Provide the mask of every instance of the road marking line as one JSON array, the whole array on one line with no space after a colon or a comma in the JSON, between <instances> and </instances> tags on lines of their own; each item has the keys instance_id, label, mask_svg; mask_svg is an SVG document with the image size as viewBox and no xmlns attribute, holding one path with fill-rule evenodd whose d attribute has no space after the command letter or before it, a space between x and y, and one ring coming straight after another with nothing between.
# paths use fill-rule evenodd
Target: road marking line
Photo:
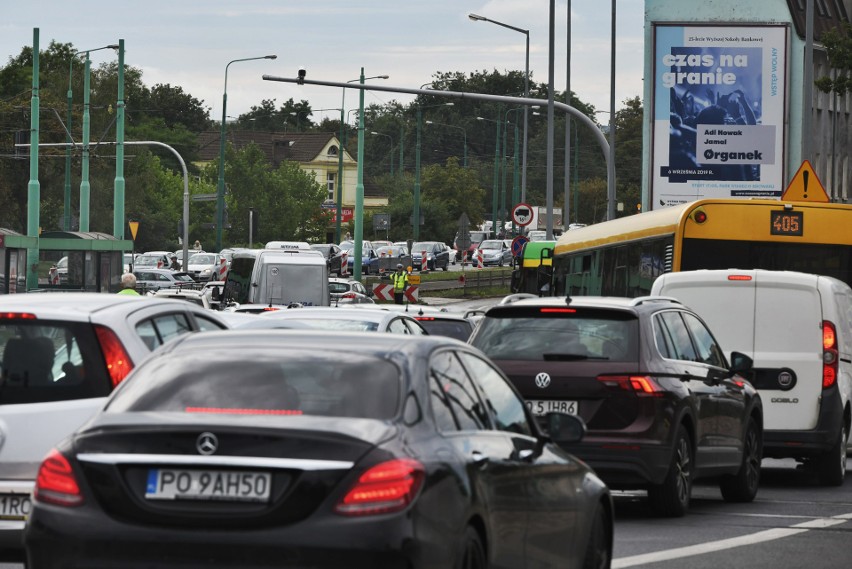
<instances>
[{"instance_id":1,"label":"road marking line","mask_svg":"<svg viewBox=\"0 0 852 569\"><path fill-rule=\"evenodd\" d=\"M632 556L613 560L611 569L621 569L649 563L654 563L703 554L780 539L807 532L815 528L824 528L845 523L852 518L852 513L826 518L821 518L807 521L785 528L776 528L742 536L673 549Z\"/></svg>"}]
</instances>

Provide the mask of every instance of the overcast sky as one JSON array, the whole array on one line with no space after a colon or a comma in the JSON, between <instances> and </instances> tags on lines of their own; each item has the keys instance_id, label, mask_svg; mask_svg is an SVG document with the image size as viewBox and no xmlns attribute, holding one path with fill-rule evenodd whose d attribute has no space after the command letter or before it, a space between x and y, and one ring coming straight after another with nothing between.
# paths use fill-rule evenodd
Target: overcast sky
<instances>
[{"instance_id":1,"label":"overcast sky","mask_svg":"<svg viewBox=\"0 0 852 569\"><path fill-rule=\"evenodd\" d=\"M386 85L417 89L437 72L524 71L525 34L487 22L470 21L469 12L530 31L530 70L533 81L547 83L549 0L325 0L321 2L302 0L147 0L140 2L116 0L0 0L0 54L3 64L33 42L33 28L39 28L41 50L52 41L71 43L79 50L92 49L125 40L125 64L142 69L145 85L168 84L179 86L210 108L212 119L221 119L225 68L230 60L274 54L278 59L233 63L228 70L227 115L237 116L266 99L275 99L277 107L290 98L309 101L313 109L340 108L341 89L263 81L262 74L294 78L299 67L306 67L308 78L344 82L358 78L362 66L367 76L387 74ZM606 1L572 0L572 89L580 99L602 110L609 110L611 3ZM644 0L617 0L616 108L622 108L622 100L642 95ZM565 90L566 62L566 0L556 0L555 89ZM412 96L368 91L365 103L408 102ZM90 54L94 66L117 57L110 49ZM346 109L357 107L357 93L347 91ZM315 112L312 120L319 121L326 113Z\"/></svg>"}]
</instances>

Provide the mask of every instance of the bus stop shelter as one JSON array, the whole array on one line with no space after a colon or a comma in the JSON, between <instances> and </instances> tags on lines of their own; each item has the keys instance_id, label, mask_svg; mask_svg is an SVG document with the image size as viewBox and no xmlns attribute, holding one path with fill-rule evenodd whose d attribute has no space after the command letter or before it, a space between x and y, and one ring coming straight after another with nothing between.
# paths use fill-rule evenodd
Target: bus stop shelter
<instances>
[{"instance_id":1,"label":"bus stop shelter","mask_svg":"<svg viewBox=\"0 0 852 569\"><path fill-rule=\"evenodd\" d=\"M119 239L106 233L94 232L51 231L42 233L38 239L39 257L42 265L49 265L44 261L50 261L52 265L45 276L39 270L39 290L77 290L106 293L119 291L120 287L120 280L124 269L122 253L132 251L132 241ZM58 264L65 257L65 262Z\"/></svg>"},{"instance_id":2,"label":"bus stop shelter","mask_svg":"<svg viewBox=\"0 0 852 569\"><path fill-rule=\"evenodd\" d=\"M26 292L26 275L27 249L37 247L38 239L34 237L26 236L10 229L0 228L0 294L6 294L22 292Z\"/></svg>"}]
</instances>

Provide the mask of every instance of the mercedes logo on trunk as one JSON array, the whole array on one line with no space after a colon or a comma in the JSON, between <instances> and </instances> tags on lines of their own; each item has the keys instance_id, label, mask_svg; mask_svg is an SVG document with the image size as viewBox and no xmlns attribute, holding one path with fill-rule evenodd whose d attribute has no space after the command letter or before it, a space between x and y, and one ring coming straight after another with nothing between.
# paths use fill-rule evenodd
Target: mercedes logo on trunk
<instances>
[{"instance_id":1,"label":"mercedes logo on trunk","mask_svg":"<svg viewBox=\"0 0 852 569\"><path fill-rule=\"evenodd\" d=\"M549 374L545 372L539 372L535 377L535 382L536 386L543 389L549 386L551 382L551 378Z\"/></svg>"},{"instance_id":2,"label":"mercedes logo on trunk","mask_svg":"<svg viewBox=\"0 0 852 569\"><path fill-rule=\"evenodd\" d=\"M210 455L216 452L218 445L218 440L215 434L209 432L200 433L196 443L196 447L199 453L203 455Z\"/></svg>"}]
</instances>

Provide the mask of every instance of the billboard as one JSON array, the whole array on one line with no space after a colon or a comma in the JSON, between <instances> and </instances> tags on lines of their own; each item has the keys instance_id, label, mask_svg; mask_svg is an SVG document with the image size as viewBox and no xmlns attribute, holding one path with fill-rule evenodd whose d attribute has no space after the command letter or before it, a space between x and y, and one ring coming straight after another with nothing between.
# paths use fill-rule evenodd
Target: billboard
<instances>
[{"instance_id":1,"label":"billboard","mask_svg":"<svg viewBox=\"0 0 852 569\"><path fill-rule=\"evenodd\" d=\"M650 184L650 205L654 209L705 198L779 198L785 187L784 151L786 135L788 55L788 25L676 25L656 24L654 30L654 80L652 110L652 168Z\"/></svg>"}]
</instances>

